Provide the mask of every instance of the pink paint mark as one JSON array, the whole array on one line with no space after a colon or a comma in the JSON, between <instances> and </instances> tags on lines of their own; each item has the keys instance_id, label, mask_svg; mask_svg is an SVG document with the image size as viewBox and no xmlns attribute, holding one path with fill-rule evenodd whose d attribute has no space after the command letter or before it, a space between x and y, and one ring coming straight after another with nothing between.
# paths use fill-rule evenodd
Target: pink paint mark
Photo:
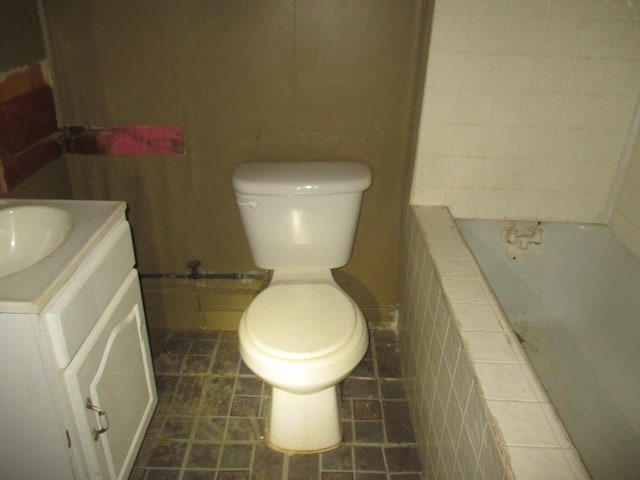
<instances>
[{"instance_id":1,"label":"pink paint mark","mask_svg":"<svg viewBox=\"0 0 640 480\"><path fill-rule=\"evenodd\" d=\"M172 126L123 126L99 128L93 127L73 126L65 127L67 150L71 153L132 156L154 156L185 155L183 128Z\"/></svg>"}]
</instances>

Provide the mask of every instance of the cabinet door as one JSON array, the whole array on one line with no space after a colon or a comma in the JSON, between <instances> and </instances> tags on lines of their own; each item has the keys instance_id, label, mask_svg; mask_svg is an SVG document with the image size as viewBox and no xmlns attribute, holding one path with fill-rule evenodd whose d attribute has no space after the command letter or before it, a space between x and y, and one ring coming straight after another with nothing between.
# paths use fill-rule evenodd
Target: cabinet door
<instances>
[{"instance_id":1,"label":"cabinet door","mask_svg":"<svg viewBox=\"0 0 640 480\"><path fill-rule=\"evenodd\" d=\"M132 270L108 306L100 319L66 370L64 374L85 462L92 478L123 479L128 477L157 401L140 290L136 271Z\"/></svg>"}]
</instances>

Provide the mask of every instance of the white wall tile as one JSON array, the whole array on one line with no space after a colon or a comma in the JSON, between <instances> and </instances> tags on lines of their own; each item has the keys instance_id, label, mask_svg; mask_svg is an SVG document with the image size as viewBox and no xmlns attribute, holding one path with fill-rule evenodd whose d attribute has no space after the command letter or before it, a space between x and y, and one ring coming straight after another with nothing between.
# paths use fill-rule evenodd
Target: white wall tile
<instances>
[{"instance_id":1,"label":"white wall tile","mask_svg":"<svg viewBox=\"0 0 640 480\"><path fill-rule=\"evenodd\" d=\"M628 221L635 225L640 225L640 208L637 208L640 203L640 188L629 181L624 181L620 190L617 200L617 206L616 210L622 215L628 219Z\"/></svg>"},{"instance_id":2,"label":"white wall tile","mask_svg":"<svg viewBox=\"0 0 640 480\"><path fill-rule=\"evenodd\" d=\"M506 335L500 332L472 331L466 331L461 334L465 348L469 353L470 359L474 362L517 363L517 359L510 343Z\"/></svg>"},{"instance_id":3,"label":"white wall tile","mask_svg":"<svg viewBox=\"0 0 640 480\"><path fill-rule=\"evenodd\" d=\"M451 13L458 15L458 16L473 13L474 9L474 3L467 0L449 0L442 2L435 2L435 11L437 15Z\"/></svg>"},{"instance_id":4,"label":"white wall tile","mask_svg":"<svg viewBox=\"0 0 640 480\"><path fill-rule=\"evenodd\" d=\"M565 107L565 99L564 95L552 92L548 93L544 92L535 92L528 95L525 100L526 104L525 107L524 120L527 126L548 127L555 127L559 126L562 119L562 115Z\"/></svg>"},{"instance_id":5,"label":"white wall tile","mask_svg":"<svg viewBox=\"0 0 640 480\"><path fill-rule=\"evenodd\" d=\"M537 219L540 217L540 204L544 198L548 195L548 192L534 191L516 190L511 193L507 207L506 218ZM522 169L523 175L526 175L526 169Z\"/></svg>"},{"instance_id":6,"label":"white wall tile","mask_svg":"<svg viewBox=\"0 0 640 480\"><path fill-rule=\"evenodd\" d=\"M512 158L493 158L489 157L484 159L482 163L483 167L479 181L479 186L486 189L513 189L518 188L522 177L517 160Z\"/></svg>"},{"instance_id":7,"label":"white wall tile","mask_svg":"<svg viewBox=\"0 0 640 480\"><path fill-rule=\"evenodd\" d=\"M553 127L545 126L527 126L522 129L518 144L518 150L517 154L513 155L513 158L524 158L522 159L533 158L547 159L554 157L556 135L557 129Z\"/></svg>"},{"instance_id":8,"label":"white wall tile","mask_svg":"<svg viewBox=\"0 0 640 480\"><path fill-rule=\"evenodd\" d=\"M428 128L421 129L419 136L421 143L424 147L421 151L422 155L433 157L435 156L440 158L451 155L452 148L454 140L454 136L456 132L454 126L450 124L434 123Z\"/></svg>"},{"instance_id":9,"label":"white wall tile","mask_svg":"<svg viewBox=\"0 0 640 480\"><path fill-rule=\"evenodd\" d=\"M455 123L462 124L485 124L490 121L494 95L492 91L476 90L461 90L456 108Z\"/></svg>"},{"instance_id":10,"label":"white wall tile","mask_svg":"<svg viewBox=\"0 0 640 480\"><path fill-rule=\"evenodd\" d=\"M575 55L576 47L576 43L575 32L579 27L581 20L580 15L572 16L554 16L550 15L546 20L545 25L545 31L540 43L539 52L541 56L570 57ZM554 0L550 2L551 8L559 2ZM581 2L581 0L576 1Z\"/></svg>"},{"instance_id":11,"label":"white wall tile","mask_svg":"<svg viewBox=\"0 0 640 480\"><path fill-rule=\"evenodd\" d=\"M558 447L559 443L547 420L546 416L537 402L510 401L504 401L488 400L488 405L492 415L496 418L505 439L507 445L531 446L536 447Z\"/></svg>"},{"instance_id":12,"label":"white wall tile","mask_svg":"<svg viewBox=\"0 0 640 480\"><path fill-rule=\"evenodd\" d=\"M455 127L454 140L451 153L455 156L475 156L478 154L476 153L484 150L488 132L488 126L484 125L459 125Z\"/></svg>"},{"instance_id":13,"label":"white wall tile","mask_svg":"<svg viewBox=\"0 0 640 480\"><path fill-rule=\"evenodd\" d=\"M502 55L498 67L497 76L494 88L498 91L510 90L523 91L530 87L531 79L534 66L534 61L533 57L526 55Z\"/></svg>"},{"instance_id":14,"label":"white wall tile","mask_svg":"<svg viewBox=\"0 0 640 480\"><path fill-rule=\"evenodd\" d=\"M585 161L589 161L607 163L614 169L616 168L620 158L623 145L628 133L623 129L597 128L592 129L587 129L584 142L585 148L582 157Z\"/></svg>"},{"instance_id":15,"label":"white wall tile","mask_svg":"<svg viewBox=\"0 0 640 480\"><path fill-rule=\"evenodd\" d=\"M509 26L509 30L507 38L501 40L509 42L507 52L518 55L532 55L537 53L540 45L544 36L544 22L539 16L515 16L510 19ZM537 3L532 1L531 3Z\"/></svg>"},{"instance_id":16,"label":"white wall tile","mask_svg":"<svg viewBox=\"0 0 640 480\"><path fill-rule=\"evenodd\" d=\"M462 218L471 218L475 217L476 207L478 195L478 191L474 189L458 188L448 188L446 196L445 204L450 206L453 212L454 211L456 216L460 216Z\"/></svg>"},{"instance_id":17,"label":"white wall tile","mask_svg":"<svg viewBox=\"0 0 640 480\"><path fill-rule=\"evenodd\" d=\"M449 300L453 303L490 303L482 286L482 281L478 278L471 279L457 278L446 278L442 278L443 287L447 293Z\"/></svg>"},{"instance_id":18,"label":"white wall tile","mask_svg":"<svg viewBox=\"0 0 640 480\"><path fill-rule=\"evenodd\" d=\"M595 118L598 114L599 100L598 96L584 94L573 93L565 95L562 105L562 109L559 113L559 118L557 126L568 128L589 128L594 124Z\"/></svg>"},{"instance_id":19,"label":"white wall tile","mask_svg":"<svg viewBox=\"0 0 640 480\"><path fill-rule=\"evenodd\" d=\"M540 220L601 221L607 202L607 193L613 188L614 175L631 118L633 105L640 92L640 9L635 3L614 0L599 1L567 0L529 1L523 0L447 0L436 5L434 20L434 41L431 45L423 107L421 132L416 157L417 168L411 200L412 204L446 204L458 215L494 218L540 216ZM431 163L433 154L452 158L438 163L449 168L419 168L423 162ZM539 160L557 160L565 164L539 164ZM546 192L553 192L554 207Z\"/></svg>"},{"instance_id":20,"label":"white wall tile","mask_svg":"<svg viewBox=\"0 0 640 480\"><path fill-rule=\"evenodd\" d=\"M466 53L462 81L462 87L467 89L488 90L494 90L502 56L494 54Z\"/></svg>"},{"instance_id":21,"label":"white wall tile","mask_svg":"<svg viewBox=\"0 0 640 480\"><path fill-rule=\"evenodd\" d=\"M457 53L439 52L435 51L429 55L426 78L426 86L433 88L459 88L463 79L462 75L465 61L465 55L461 53Z\"/></svg>"},{"instance_id":22,"label":"white wall tile","mask_svg":"<svg viewBox=\"0 0 640 480\"><path fill-rule=\"evenodd\" d=\"M487 16L504 17L509 14L511 10L512 0L484 0L479 2L475 2L473 13L477 15Z\"/></svg>"},{"instance_id":23,"label":"white wall tile","mask_svg":"<svg viewBox=\"0 0 640 480\"><path fill-rule=\"evenodd\" d=\"M423 156L423 162L416 166L416 170L414 176L414 186L421 187L446 187L447 185L451 160L449 156L427 155Z\"/></svg>"},{"instance_id":24,"label":"white wall tile","mask_svg":"<svg viewBox=\"0 0 640 480\"><path fill-rule=\"evenodd\" d=\"M471 18L467 35L467 51L478 53L508 53L509 47L504 40L509 37L510 31L509 23L501 14L495 15L476 15ZM479 6L485 2L478 2Z\"/></svg>"},{"instance_id":25,"label":"white wall tile","mask_svg":"<svg viewBox=\"0 0 640 480\"><path fill-rule=\"evenodd\" d=\"M530 82L530 90L533 92L563 93L566 91L570 73L570 63L567 57L538 57L533 65Z\"/></svg>"},{"instance_id":26,"label":"white wall tile","mask_svg":"<svg viewBox=\"0 0 640 480\"><path fill-rule=\"evenodd\" d=\"M596 59L579 57L568 60L570 61L565 60L569 67L569 74L566 86L568 91L587 94L599 94L607 91L605 84L605 76L608 69L611 68L610 61L603 59Z\"/></svg>"},{"instance_id":27,"label":"white wall tile","mask_svg":"<svg viewBox=\"0 0 640 480\"><path fill-rule=\"evenodd\" d=\"M575 43L575 54L580 57L605 58L608 56L610 48L612 34L617 26L611 22L604 21L600 19L593 18L591 19L583 19L574 33Z\"/></svg>"},{"instance_id":28,"label":"white wall tile","mask_svg":"<svg viewBox=\"0 0 640 480\"><path fill-rule=\"evenodd\" d=\"M510 199L510 192L507 190L485 190L478 196L475 211L475 216L479 218L506 218L507 206Z\"/></svg>"},{"instance_id":29,"label":"white wall tile","mask_svg":"<svg viewBox=\"0 0 640 480\"><path fill-rule=\"evenodd\" d=\"M549 1L545 0L536 1L526 0L513 0L511 13L513 16L538 17L542 21L547 14Z\"/></svg>"},{"instance_id":30,"label":"white wall tile","mask_svg":"<svg viewBox=\"0 0 640 480\"><path fill-rule=\"evenodd\" d=\"M440 260L439 264L440 274L442 278L465 279L475 279L479 278L479 272L477 269L476 263L470 259L456 259L446 258Z\"/></svg>"},{"instance_id":31,"label":"white wall tile","mask_svg":"<svg viewBox=\"0 0 640 480\"><path fill-rule=\"evenodd\" d=\"M548 15L552 18L581 18L585 8L585 4L584 0L551 0L548 5Z\"/></svg>"},{"instance_id":32,"label":"white wall tile","mask_svg":"<svg viewBox=\"0 0 640 480\"><path fill-rule=\"evenodd\" d=\"M464 52L466 47L468 26L471 19L471 15L462 15L455 13L443 13L439 15L439 22L434 24L430 41L432 50L438 52Z\"/></svg>"},{"instance_id":33,"label":"white wall tile","mask_svg":"<svg viewBox=\"0 0 640 480\"><path fill-rule=\"evenodd\" d=\"M520 126L507 126L491 125L488 132L487 139L485 144L484 157L500 158L509 159L517 158L521 147L522 138L526 129Z\"/></svg>"},{"instance_id":34,"label":"white wall tile","mask_svg":"<svg viewBox=\"0 0 640 480\"><path fill-rule=\"evenodd\" d=\"M454 123L456 115L456 109L460 93L459 89L438 88L434 87L426 87L424 95L424 103L429 105L429 109L423 110L421 121L420 132L431 128L431 124L450 124ZM418 142L421 146L425 144L424 140Z\"/></svg>"},{"instance_id":35,"label":"white wall tile","mask_svg":"<svg viewBox=\"0 0 640 480\"><path fill-rule=\"evenodd\" d=\"M608 59L606 67L603 82L603 93L614 95L632 95L636 92L638 80L640 76L640 61L637 59L625 60L627 59Z\"/></svg>"},{"instance_id":36,"label":"white wall tile","mask_svg":"<svg viewBox=\"0 0 640 480\"><path fill-rule=\"evenodd\" d=\"M613 232L635 255L640 256L640 227L634 224L617 211L614 211L612 215L610 225Z\"/></svg>"},{"instance_id":37,"label":"white wall tile","mask_svg":"<svg viewBox=\"0 0 640 480\"><path fill-rule=\"evenodd\" d=\"M527 110L527 94L523 92L503 91L494 96L493 109L491 119L491 123L495 125L515 125L517 126L525 124L525 117Z\"/></svg>"},{"instance_id":38,"label":"white wall tile","mask_svg":"<svg viewBox=\"0 0 640 480\"><path fill-rule=\"evenodd\" d=\"M538 480L542 478L546 480L563 480L571 477L573 471L562 449L536 448L530 448L513 446L508 449L511 460L511 464L515 474L519 480Z\"/></svg>"},{"instance_id":39,"label":"white wall tile","mask_svg":"<svg viewBox=\"0 0 640 480\"><path fill-rule=\"evenodd\" d=\"M474 366L478 376L479 383L487 399L492 400L536 401L537 399L522 369L522 366L517 364L492 364L476 363Z\"/></svg>"},{"instance_id":40,"label":"white wall tile","mask_svg":"<svg viewBox=\"0 0 640 480\"><path fill-rule=\"evenodd\" d=\"M448 186L452 188L478 188L478 178L479 180L483 167L483 160L475 157L454 157L456 156L450 158L450 166L452 173L449 177L449 181Z\"/></svg>"},{"instance_id":41,"label":"white wall tile","mask_svg":"<svg viewBox=\"0 0 640 480\"><path fill-rule=\"evenodd\" d=\"M579 192L606 192L606 187L611 181L612 177L615 172L612 163L604 164L594 161L586 161L578 164L580 168L576 171L574 191Z\"/></svg>"}]
</instances>

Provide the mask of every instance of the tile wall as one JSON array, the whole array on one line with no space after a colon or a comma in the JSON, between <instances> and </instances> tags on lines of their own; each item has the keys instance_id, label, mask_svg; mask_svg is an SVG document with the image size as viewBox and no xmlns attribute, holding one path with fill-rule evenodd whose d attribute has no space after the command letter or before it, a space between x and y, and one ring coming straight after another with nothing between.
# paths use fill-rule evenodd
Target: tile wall
<instances>
[{"instance_id":1,"label":"tile wall","mask_svg":"<svg viewBox=\"0 0 640 480\"><path fill-rule=\"evenodd\" d=\"M622 181L610 220L610 226L615 235L637 256L640 257L640 135L636 135L635 143L632 148L625 175Z\"/></svg>"},{"instance_id":2,"label":"tile wall","mask_svg":"<svg viewBox=\"0 0 640 480\"><path fill-rule=\"evenodd\" d=\"M640 86L640 3L620 0L441 0L436 3L423 103L411 204L448 205L455 217L501 218L508 217L579 221L607 221L607 200Z\"/></svg>"},{"instance_id":3,"label":"tile wall","mask_svg":"<svg viewBox=\"0 0 640 480\"><path fill-rule=\"evenodd\" d=\"M445 207L409 207L403 234L399 331L400 353L416 435L428 478L439 479L463 478L502 479L585 479L589 477L529 364L498 303L446 208Z\"/></svg>"}]
</instances>

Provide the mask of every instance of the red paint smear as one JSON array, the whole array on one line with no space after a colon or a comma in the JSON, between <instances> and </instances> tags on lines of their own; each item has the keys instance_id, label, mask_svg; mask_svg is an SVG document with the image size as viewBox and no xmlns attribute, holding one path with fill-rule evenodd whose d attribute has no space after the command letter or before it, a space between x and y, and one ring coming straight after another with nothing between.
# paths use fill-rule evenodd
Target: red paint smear
<instances>
[{"instance_id":1,"label":"red paint smear","mask_svg":"<svg viewBox=\"0 0 640 480\"><path fill-rule=\"evenodd\" d=\"M185 155L183 128L172 126L122 126L106 128L96 128L79 126L65 127L67 135L67 146L70 153L131 156L152 156Z\"/></svg>"}]
</instances>

